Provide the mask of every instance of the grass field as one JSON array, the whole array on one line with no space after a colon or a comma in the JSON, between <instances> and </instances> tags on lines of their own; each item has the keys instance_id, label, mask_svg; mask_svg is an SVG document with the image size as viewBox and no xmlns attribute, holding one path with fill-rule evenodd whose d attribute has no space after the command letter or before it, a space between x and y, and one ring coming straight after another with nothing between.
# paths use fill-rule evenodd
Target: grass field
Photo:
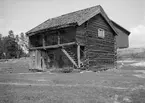
<instances>
[{"instance_id":1,"label":"grass field","mask_svg":"<svg viewBox=\"0 0 145 103\"><path fill-rule=\"evenodd\" d=\"M0 103L145 103L145 61L141 60L128 60L118 61L118 69L113 69L105 71L99 72L90 72L86 71L79 73L53 73L47 72L37 73L29 72L28 67L29 60L28 58L24 58L22 59L16 60L12 60L5 62L0 62Z\"/></svg>"}]
</instances>

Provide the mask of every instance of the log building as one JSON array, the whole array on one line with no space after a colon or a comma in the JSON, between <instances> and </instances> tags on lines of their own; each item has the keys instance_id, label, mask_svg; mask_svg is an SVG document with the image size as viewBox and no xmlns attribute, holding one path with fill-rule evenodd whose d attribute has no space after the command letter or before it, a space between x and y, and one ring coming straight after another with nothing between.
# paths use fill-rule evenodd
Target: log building
<instances>
[{"instance_id":1,"label":"log building","mask_svg":"<svg viewBox=\"0 0 145 103\"><path fill-rule=\"evenodd\" d=\"M116 56L117 50L116 37L118 33L114 25L100 5L93 7L66 14L55 18L49 19L41 24L32 29L26 33L29 38L29 48L31 60L30 67L30 69L47 70L45 69L55 68L59 68L70 67L79 68L83 67L87 69L96 69L96 71L102 69L114 68L116 65L116 60L117 62Z\"/></svg>"}]
</instances>

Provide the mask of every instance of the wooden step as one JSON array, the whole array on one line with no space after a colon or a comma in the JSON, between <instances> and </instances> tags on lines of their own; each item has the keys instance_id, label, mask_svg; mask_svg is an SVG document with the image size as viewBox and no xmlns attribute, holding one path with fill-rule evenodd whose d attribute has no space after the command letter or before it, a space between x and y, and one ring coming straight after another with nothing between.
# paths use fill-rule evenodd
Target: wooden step
<instances>
[{"instance_id":1,"label":"wooden step","mask_svg":"<svg viewBox=\"0 0 145 103\"><path fill-rule=\"evenodd\" d=\"M63 48L61 49L64 53L70 60L78 69L78 66L74 58L70 56L70 54Z\"/></svg>"}]
</instances>

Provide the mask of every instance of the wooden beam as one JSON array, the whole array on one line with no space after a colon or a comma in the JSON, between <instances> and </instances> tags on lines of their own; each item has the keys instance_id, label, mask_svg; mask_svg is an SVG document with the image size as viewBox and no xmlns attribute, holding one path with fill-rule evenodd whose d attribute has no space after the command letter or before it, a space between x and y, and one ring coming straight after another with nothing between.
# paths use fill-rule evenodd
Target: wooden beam
<instances>
[{"instance_id":1,"label":"wooden beam","mask_svg":"<svg viewBox=\"0 0 145 103\"><path fill-rule=\"evenodd\" d=\"M71 62L78 68L78 66L74 60L72 58L67 52L66 50L62 48L61 50L62 50L64 54L68 57Z\"/></svg>"},{"instance_id":2,"label":"wooden beam","mask_svg":"<svg viewBox=\"0 0 145 103\"><path fill-rule=\"evenodd\" d=\"M55 45L46 46L42 47L44 46L40 47L32 47L28 49L32 50L43 49L45 49L58 48L60 47L72 45L76 44L76 42L72 42L68 43L61 44L57 45L59 44Z\"/></svg>"},{"instance_id":3,"label":"wooden beam","mask_svg":"<svg viewBox=\"0 0 145 103\"><path fill-rule=\"evenodd\" d=\"M80 60L80 45L77 45L77 54L78 66L80 68L81 61Z\"/></svg>"},{"instance_id":4,"label":"wooden beam","mask_svg":"<svg viewBox=\"0 0 145 103\"><path fill-rule=\"evenodd\" d=\"M42 37L43 47L45 47L45 42L44 33Z\"/></svg>"},{"instance_id":5,"label":"wooden beam","mask_svg":"<svg viewBox=\"0 0 145 103\"><path fill-rule=\"evenodd\" d=\"M60 44L60 32L58 30L58 44Z\"/></svg>"},{"instance_id":6,"label":"wooden beam","mask_svg":"<svg viewBox=\"0 0 145 103\"><path fill-rule=\"evenodd\" d=\"M60 38L58 34L58 44L60 44Z\"/></svg>"}]
</instances>

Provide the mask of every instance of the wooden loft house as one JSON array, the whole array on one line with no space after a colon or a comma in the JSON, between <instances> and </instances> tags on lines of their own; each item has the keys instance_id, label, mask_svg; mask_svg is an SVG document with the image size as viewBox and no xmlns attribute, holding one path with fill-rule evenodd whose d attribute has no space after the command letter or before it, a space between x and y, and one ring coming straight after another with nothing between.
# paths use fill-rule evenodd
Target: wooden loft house
<instances>
[{"instance_id":1,"label":"wooden loft house","mask_svg":"<svg viewBox=\"0 0 145 103\"><path fill-rule=\"evenodd\" d=\"M116 41L116 37L118 33L112 22L106 14L103 9L99 4L98 6L96 6L81 10L63 15L60 16L55 18L49 19L41 24L32 29L26 33L28 35L29 39L29 48L31 61L30 65L30 69L47 70L45 69L55 68L59 68L70 67L79 68L83 67L87 69L94 69L99 70L104 68L108 69L109 68L114 68L116 65L116 61L117 61L116 57L117 49Z\"/></svg>"}]
</instances>

